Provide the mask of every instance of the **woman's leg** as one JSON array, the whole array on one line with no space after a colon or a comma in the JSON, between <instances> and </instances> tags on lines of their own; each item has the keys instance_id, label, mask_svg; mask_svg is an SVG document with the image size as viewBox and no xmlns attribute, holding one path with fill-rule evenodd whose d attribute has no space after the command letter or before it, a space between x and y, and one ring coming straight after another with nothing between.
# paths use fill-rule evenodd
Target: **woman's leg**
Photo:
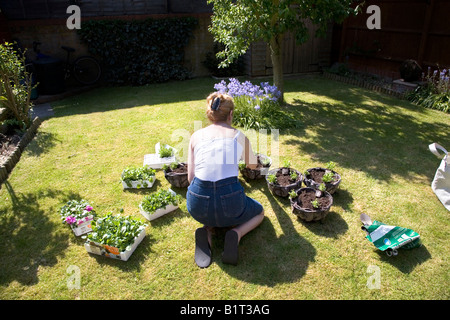
<instances>
[{"instance_id":1,"label":"woman's leg","mask_svg":"<svg viewBox=\"0 0 450 320\"><path fill-rule=\"evenodd\" d=\"M243 236L249 232L254 229L263 221L264 217L264 210L260 214L252 218L246 222L230 230L226 233L225 238L224 251L222 255L222 260L224 263L236 265L238 260L238 246L240 241Z\"/></svg>"}]
</instances>

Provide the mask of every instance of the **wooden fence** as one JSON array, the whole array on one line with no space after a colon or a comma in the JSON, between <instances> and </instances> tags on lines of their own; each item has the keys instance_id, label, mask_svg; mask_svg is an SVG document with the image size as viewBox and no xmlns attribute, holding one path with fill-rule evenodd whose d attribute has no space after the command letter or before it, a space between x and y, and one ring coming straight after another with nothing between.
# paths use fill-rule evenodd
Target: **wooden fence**
<instances>
[{"instance_id":1,"label":"wooden fence","mask_svg":"<svg viewBox=\"0 0 450 320\"><path fill-rule=\"evenodd\" d=\"M348 18L340 28L336 28L336 32L340 35L340 47L333 50L339 50L338 59L342 62L348 62L351 68L388 77L394 79L399 77L399 67L402 62L408 59L415 59L423 68L450 67L450 25L449 20L450 0L367 0L363 12L356 16ZM370 15L364 11L370 5L376 5L380 8L381 18L381 29L368 29L366 22Z\"/></svg>"},{"instance_id":2,"label":"wooden fence","mask_svg":"<svg viewBox=\"0 0 450 320\"><path fill-rule=\"evenodd\" d=\"M206 0L13 0L0 0L0 8L9 20L28 19L49 19L68 18L66 11L68 6L74 4L80 7L82 17L105 16L135 15L150 14L187 13L198 13L211 12L211 6L206 4Z\"/></svg>"}]
</instances>

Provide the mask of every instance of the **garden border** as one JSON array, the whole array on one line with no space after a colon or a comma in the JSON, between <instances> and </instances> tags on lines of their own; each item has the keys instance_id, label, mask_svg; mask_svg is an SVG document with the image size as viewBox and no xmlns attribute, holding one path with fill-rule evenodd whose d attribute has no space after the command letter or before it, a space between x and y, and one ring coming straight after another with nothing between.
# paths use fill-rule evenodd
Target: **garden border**
<instances>
[{"instance_id":1,"label":"garden border","mask_svg":"<svg viewBox=\"0 0 450 320\"><path fill-rule=\"evenodd\" d=\"M36 133L38 128L42 122L39 117L35 117L31 125L27 130L20 140L18 144L14 150L9 156L5 162L0 166L0 190L2 185L8 178L10 173L11 173L15 166L19 161L22 153L25 148L28 144L34 137Z\"/></svg>"},{"instance_id":2,"label":"garden border","mask_svg":"<svg viewBox=\"0 0 450 320\"><path fill-rule=\"evenodd\" d=\"M380 86L375 84L369 83L362 79L348 78L350 77L343 76L336 74L324 71L323 76L328 79L334 80L357 86L368 89L373 91L382 93L390 95L400 99L405 99L405 93L401 92L391 89Z\"/></svg>"}]
</instances>

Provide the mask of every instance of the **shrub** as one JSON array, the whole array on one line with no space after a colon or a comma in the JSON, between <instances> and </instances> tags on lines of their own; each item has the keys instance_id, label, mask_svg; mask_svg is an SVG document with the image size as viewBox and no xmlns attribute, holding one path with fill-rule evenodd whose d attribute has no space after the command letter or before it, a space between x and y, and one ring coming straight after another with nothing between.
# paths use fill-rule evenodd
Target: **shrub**
<instances>
[{"instance_id":1,"label":"shrub","mask_svg":"<svg viewBox=\"0 0 450 320\"><path fill-rule=\"evenodd\" d=\"M22 128L28 128L31 124L30 111L32 107L32 104L30 100L32 87L31 84L31 76L25 69L25 58L24 54L17 52L11 43L5 43L0 45L0 106L6 108L9 118L15 119L18 126Z\"/></svg>"},{"instance_id":2,"label":"shrub","mask_svg":"<svg viewBox=\"0 0 450 320\"><path fill-rule=\"evenodd\" d=\"M418 87L406 96L408 100L412 101L412 102L425 107L440 110L446 112L450 112L450 70L444 69L442 71L438 70L431 71L429 67L427 74L424 78L425 84Z\"/></svg>"},{"instance_id":3,"label":"shrub","mask_svg":"<svg viewBox=\"0 0 450 320\"><path fill-rule=\"evenodd\" d=\"M106 69L106 79L114 84L123 84L140 85L171 80L184 80L190 76L188 71L183 67L184 49L188 42L194 27L197 23L197 19L189 18L151 19L129 21L119 20L93 20L84 22L82 28L78 30L81 39L86 43L91 54L99 56Z\"/></svg>"},{"instance_id":4,"label":"shrub","mask_svg":"<svg viewBox=\"0 0 450 320\"><path fill-rule=\"evenodd\" d=\"M233 115L233 124L246 129L267 129L296 127L298 122L289 115L281 110L279 99L281 97L281 93L276 86L272 86L267 82L263 82L259 85L254 85L249 80L242 83L234 78L230 78L228 84L223 80L213 87L219 92L228 94L233 97L235 108Z\"/></svg>"}]
</instances>

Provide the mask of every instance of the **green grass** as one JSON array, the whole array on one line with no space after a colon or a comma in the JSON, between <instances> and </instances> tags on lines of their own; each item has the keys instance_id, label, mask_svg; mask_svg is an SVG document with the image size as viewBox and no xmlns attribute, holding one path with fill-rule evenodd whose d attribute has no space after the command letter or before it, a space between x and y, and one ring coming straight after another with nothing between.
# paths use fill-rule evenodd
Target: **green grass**
<instances>
[{"instance_id":1,"label":"green grass","mask_svg":"<svg viewBox=\"0 0 450 320\"><path fill-rule=\"evenodd\" d=\"M178 210L149 223L146 237L127 262L91 255L85 251L82 240L76 237L67 226L61 224L58 211L67 200L84 198L93 203L98 213L121 212L140 217L138 206L147 191L122 191L120 175L125 166L142 164L144 154L153 153L157 141L183 147L187 142L197 120L207 125L204 112L206 96L213 91L214 80L207 78L138 87L103 88L53 103L55 117L44 121L7 182L0 191L0 299L449 299L449 215L431 190L430 184L440 160L428 151L428 143L437 142L450 148L450 115L366 90L313 76L287 80L285 96L289 109L302 123L301 128L288 130L280 128L279 147L280 160L289 159L292 167L300 171L334 161L343 180L334 198L334 204L324 223L305 223L290 213L289 200L272 197L264 181L251 182L241 181L248 194L264 204L266 216L262 224L241 240L239 266L223 265L220 258L225 235L219 230L213 245L213 264L208 268L199 270L194 261L194 230L201 225L191 218L186 209L185 190L177 190L184 199ZM365 239L358 217L363 211L376 220L413 229L421 235L424 245L420 248L400 252L397 257L389 258ZM367 271L374 266L380 269L380 289L369 289L366 285L372 273ZM80 269L81 282L79 289L68 289L72 265ZM170 186L159 169L151 191ZM269 134L269 146L275 145Z\"/></svg>"}]
</instances>

